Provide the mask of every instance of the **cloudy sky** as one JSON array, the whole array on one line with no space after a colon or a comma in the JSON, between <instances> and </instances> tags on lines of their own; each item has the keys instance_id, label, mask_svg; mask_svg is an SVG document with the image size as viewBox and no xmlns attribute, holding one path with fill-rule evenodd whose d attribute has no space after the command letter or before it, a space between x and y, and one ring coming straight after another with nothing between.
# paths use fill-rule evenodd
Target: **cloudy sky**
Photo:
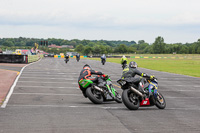
<instances>
[{"instance_id":1,"label":"cloudy sky","mask_svg":"<svg viewBox=\"0 0 200 133\"><path fill-rule=\"evenodd\" d=\"M98 40L102 39L107 40L120 40L135 41L144 40L149 43L153 43L156 37L160 36L163 37L166 43L185 43L196 42L200 37L200 0L0 0L0 38L18 37L43 38L60 38L69 40L74 39L81 39Z\"/></svg>"}]
</instances>

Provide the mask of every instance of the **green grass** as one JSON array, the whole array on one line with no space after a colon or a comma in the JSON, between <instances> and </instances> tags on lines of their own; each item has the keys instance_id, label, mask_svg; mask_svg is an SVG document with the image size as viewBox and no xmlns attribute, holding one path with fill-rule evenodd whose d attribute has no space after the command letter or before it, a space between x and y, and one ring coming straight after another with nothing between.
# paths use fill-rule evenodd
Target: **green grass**
<instances>
[{"instance_id":1,"label":"green grass","mask_svg":"<svg viewBox=\"0 0 200 133\"><path fill-rule=\"evenodd\" d=\"M138 66L142 68L145 68L153 70L168 72L173 73L185 75L197 77L200 77L200 60L198 59L137 59L129 58L128 61L133 61L137 62ZM120 58L107 58L107 62L109 62L120 63ZM89 58L95 60L101 60L98 58Z\"/></svg>"}]
</instances>

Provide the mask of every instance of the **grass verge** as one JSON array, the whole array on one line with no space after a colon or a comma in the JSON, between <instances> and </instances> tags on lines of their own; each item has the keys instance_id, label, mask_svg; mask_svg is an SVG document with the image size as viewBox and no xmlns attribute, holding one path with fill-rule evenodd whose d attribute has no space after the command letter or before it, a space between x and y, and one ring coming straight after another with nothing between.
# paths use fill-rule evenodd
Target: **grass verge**
<instances>
[{"instance_id":1,"label":"grass verge","mask_svg":"<svg viewBox=\"0 0 200 133\"><path fill-rule=\"evenodd\" d=\"M200 60L198 59L128 59L128 64L130 61L134 61L137 62L138 66L142 68L145 68L153 70L168 72L173 73L185 75L196 77L200 77ZM107 62L121 63L120 62L120 58L107 58ZM98 58L90 58L88 59L97 60L101 60Z\"/></svg>"}]
</instances>

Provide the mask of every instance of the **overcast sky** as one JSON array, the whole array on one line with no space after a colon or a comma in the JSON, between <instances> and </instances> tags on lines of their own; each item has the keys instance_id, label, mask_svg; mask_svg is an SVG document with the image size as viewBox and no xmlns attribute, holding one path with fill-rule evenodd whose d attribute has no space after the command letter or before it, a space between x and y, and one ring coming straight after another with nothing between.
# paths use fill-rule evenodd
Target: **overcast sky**
<instances>
[{"instance_id":1,"label":"overcast sky","mask_svg":"<svg viewBox=\"0 0 200 133\"><path fill-rule=\"evenodd\" d=\"M106 40L120 40L135 41L144 40L148 43L153 43L156 37L160 36L163 37L166 43L189 43L196 42L200 37L200 0L0 0L0 38L19 37L42 38L60 38L69 40L73 39Z\"/></svg>"}]
</instances>

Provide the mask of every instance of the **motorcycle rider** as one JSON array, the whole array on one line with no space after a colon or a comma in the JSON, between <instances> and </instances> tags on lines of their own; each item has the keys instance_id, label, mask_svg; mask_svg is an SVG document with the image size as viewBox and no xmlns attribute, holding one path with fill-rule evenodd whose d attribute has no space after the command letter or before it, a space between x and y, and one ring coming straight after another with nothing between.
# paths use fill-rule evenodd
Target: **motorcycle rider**
<instances>
[{"instance_id":1,"label":"motorcycle rider","mask_svg":"<svg viewBox=\"0 0 200 133\"><path fill-rule=\"evenodd\" d=\"M127 67L127 59L125 55L123 55L121 59L122 68L125 69L123 68Z\"/></svg>"},{"instance_id":2,"label":"motorcycle rider","mask_svg":"<svg viewBox=\"0 0 200 133\"><path fill-rule=\"evenodd\" d=\"M76 57L77 61L81 60L80 59L80 54L78 53L77 52Z\"/></svg>"},{"instance_id":3,"label":"motorcycle rider","mask_svg":"<svg viewBox=\"0 0 200 133\"><path fill-rule=\"evenodd\" d=\"M104 64L106 61L106 57L104 53L101 57L101 60L102 64L104 60L105 61Z\"/></svg>"},{"instance_id":4,"label":"motorcycle rider","mask_svg":"<svg viewBox=\"0 0 200 133\"><path fill-rule=\"evenodd\" d=\"M69 61L69 55L67 53L65 56L66 61Z\"/></svg>"},{"instance_id":5,"label":"motorcycle rider","mask_svg":"<svg viewBox=\"0 0 200 133\"><path fill-rule=\"evenodd\" d=\"M123 70L122 77L120 78L124 79L126 78L127 80L127 78L131 80L137 87L138 85L138 90L143 93L147 93L144 91L143 85L139 85L142 84L143 84L144 80L143 82L143 78L141 78L144 77L152 79L155 77L153 75L149 75L145 73L140 72L137 68L138 67L136 62L132 61L129 63L129 67L127 67ZM135 75L136 75L143 76L141 77L140 77L136 78Z\"/></svg>"},{"instance_id":6,"label":"motorcycle rider","mask_svg":"<svg viewBox=\"0 0 200 133\"><path fill-rule=\"evenodd\" d=\"M101 75L103 75L103 77L107 76L101 72L93 70L92 69L90 65L86 64L83 66L82 72L81 70L80 75L78 79L78 82L83 79L87 79L99 84L103 83L102 82L102 79L98 77ZM78 87L81 89L84 96L87 97L85 93L86 89L85 91L81 86ZM93 75L92 74L99 75L99 76L94 77L90 77Z\"/></svg>"}]
</instances>

